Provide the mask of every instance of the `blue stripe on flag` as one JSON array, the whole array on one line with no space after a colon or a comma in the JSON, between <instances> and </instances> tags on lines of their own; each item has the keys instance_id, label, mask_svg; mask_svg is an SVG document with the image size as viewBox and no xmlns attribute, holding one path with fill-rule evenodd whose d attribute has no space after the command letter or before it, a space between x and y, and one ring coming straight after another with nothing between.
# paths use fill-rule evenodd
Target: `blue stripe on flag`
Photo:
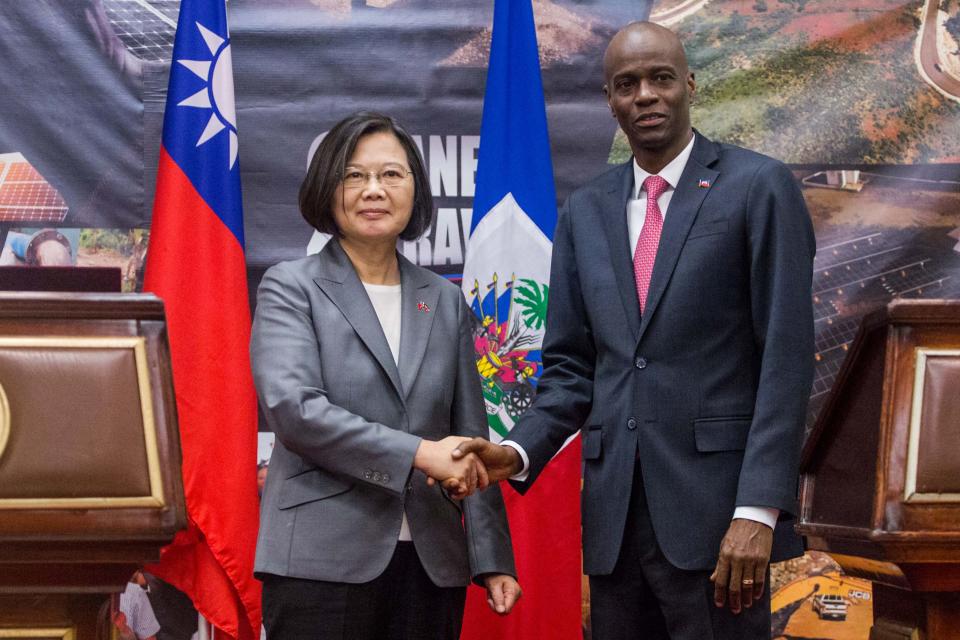
<instances>
[{"instance_id":1,"label":"blue stripe on flag","mask_svg":"<svg viewBox=\"0 0 960 640\"><path fill-rule=\"evenodd\" d=\"M490 58L484 102L474 204L474 216L471 230L475 229L480 219L508 193L512 193L519 205L548 238L552 240L556 219L556 198L533 12L530 0L496 0Z\"/></svg>"}]
</instances>

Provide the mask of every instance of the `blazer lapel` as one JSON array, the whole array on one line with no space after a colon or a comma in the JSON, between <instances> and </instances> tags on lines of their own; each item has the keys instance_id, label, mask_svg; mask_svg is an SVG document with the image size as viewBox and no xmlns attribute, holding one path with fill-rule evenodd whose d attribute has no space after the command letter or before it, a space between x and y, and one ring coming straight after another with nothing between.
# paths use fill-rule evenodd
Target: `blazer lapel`
<instances>
[{"instance_id":1,"label":"blazer lapel","mask_svg":"<svg viewBox=\"0 0 960 640\"><path fill-rule=\"evenodd\" d=\"M629 327L633 335L637 338L640 325L640 314L632 257L632 249L629 245L626 208L633 190L633 159L622 165L620 179L607 193L607 201L601 209L601 216L608 243L612 265Z\"/></svg>"},{"instance_id":2,"label":"blazer lapel","mask_svg":"<svg viewBox=\"0 0 960 640\"><path fill-rule=\"evenodd\" d=\"M709 185L713 184L720 172L708 167L718 159L713 143L697 132L694 147L671 200L666 214L649 287L646 307L641 320L638 339L642 337L648 326L673 272L689 231L709 190ZM705 181L708 186L704 188L701 181Z\"/></svg>"},{"instance_id":3,"label":"blazer lapel","mask_svg":"<svg viewBox=\"0 0 960 640\"><path fill-rule=\"evenodd\" d=\"M337 240L333 238L318 256L324 263L325 275L314 279L315 283L337 307L388 376L400 397L404 398L399 372L375 310L353 266Z\"/></svg>"},{"instance_id":4,"label":"blazer lapel","mask_svg":"<svg viewBox=\"0 0 960 640\"><path fill-rule=\"evenodd\" d=\"M432 283L411 263L400 254L401 288L401 338L399 364L402 387L407 395L412 388L422 363L437 310L440 288L437 284ZM449 348L443 344L437 348Z\"/></svg>"}]
</instances>

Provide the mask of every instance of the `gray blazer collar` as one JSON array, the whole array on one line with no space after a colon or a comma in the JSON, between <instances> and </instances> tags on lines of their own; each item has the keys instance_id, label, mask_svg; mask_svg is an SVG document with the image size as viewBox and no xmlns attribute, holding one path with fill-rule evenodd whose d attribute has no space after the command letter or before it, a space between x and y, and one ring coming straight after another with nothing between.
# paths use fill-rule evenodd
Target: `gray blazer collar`
<instances>
[{"instance_id":1,"label":"gray blazer collar","mask_svg":"<svg viewBox=\"0 0 960 640\"><path fill-rule=\"evenodd\" d=\"M405 399L414 382L427 346L439 295L439 287L432 283L421 269L398 253L401 276L401 340L398 366L394 359L373 306L352 264L337 239L333 237L318 255L321 265L321 276L314 279L317 285L338 308L387 375L400 398Z\"/></svg>"},{"instance_id":2,"label":"gray blazer collar","mask_svg":"<svg viewBox=\"0 0 960 640\"><path fill-rule=\"evenodd\" d=\"M440 287L426 270L413 264L401 254L398 255L401 273L402 297L401 322L400 371L402 386L407 396L413 387L427 348L439 301ZM435 345L440 349L456 348L456 345Z\"/></svg>"}]
</instances>

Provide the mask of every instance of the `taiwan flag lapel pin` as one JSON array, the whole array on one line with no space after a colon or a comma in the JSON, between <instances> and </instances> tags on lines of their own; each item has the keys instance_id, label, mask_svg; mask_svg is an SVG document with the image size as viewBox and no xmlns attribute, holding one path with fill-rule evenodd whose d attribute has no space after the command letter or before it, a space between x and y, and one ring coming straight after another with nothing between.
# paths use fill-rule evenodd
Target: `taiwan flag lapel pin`
<instances>
[{"instance_id":1,"label":"taiwan flag lapel pin","mask_svg":"<svg viewBox=\"0 0 960 640\"><path fill-rule=\"evenodd\" d=\"M700 178L698 182L698 187L702 189L706 189L710 188L711 184L709 180Z\"/></svg>"},{"instance_id":2,"label":"taiwan flag lapel pin","mask_svg":"<svg viewBox=\"0 0 960 640\"><path fill-rule=\"evenodd\" d=\"M430 308L428 304L426 302L422 301L418 301L417 304L417 308L420 312L424 313L428 313L430 312Z\"/></svg>"}]
</instances>

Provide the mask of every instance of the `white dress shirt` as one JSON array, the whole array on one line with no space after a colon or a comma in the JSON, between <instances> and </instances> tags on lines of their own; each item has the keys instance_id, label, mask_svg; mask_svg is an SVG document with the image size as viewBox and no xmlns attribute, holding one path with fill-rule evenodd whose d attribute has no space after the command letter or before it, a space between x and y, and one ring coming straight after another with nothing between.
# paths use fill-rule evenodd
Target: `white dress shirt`
<instances>
[{"instance_id":1,"label":"white dress shirt","mask_svg":"<svg viewBox=\"0 0 960 640\"><path fill-rule=\"evenodd\" d=\"M119 604L119 610L126 616L126 623L134 633L139 640L157 635L161 628L148 597L147 591L134 582L128 582L120 595Z\"/></svg>"},{"instance_id":2,"label":"white dress shirt","mask_svg":"<svg viewBox=\"0 0 960 640\"><path fill-rule=\"evenodd\" d=\"M634 187L633 198L627 204L627 220L629 244L631 248L631 259L635 252L639 236L645 221L647 200L646 192L643 188L643 184L647 177L653 175L642 169L634 158L633 166L634 176ZM667 182L669 186L660 196L657 201L665 221L675 188L678 183L692 151L694 142L692 138L690 143L669 163L657 174Z\"/></svg>"},{"instance_id":3,"label":"white dress shirt","mask_svg":"<svg viewBox=\"0 0 960 640\"><path fill-rule=\"evenodd\" d=\"M642 185L651 174L640 167L635 158L633 164L635 186L632 199L627 203L627 226L630 245L634 253L646 216L646 193ZM660 196L657 201L663 218L665 221L673 194L692 152L695 134L684 149L657 174L667 182L669 186ZM746 519L762 523L773 529L779 516L779 509L767 507L741 506L735 508L733 519ZM522 470L510 479L518 481L525 481L529 473L529 457L520 445L510 440L503 440L500 444L512 447L519 453L523 463Z\"/></svg>"}]
</instances>

